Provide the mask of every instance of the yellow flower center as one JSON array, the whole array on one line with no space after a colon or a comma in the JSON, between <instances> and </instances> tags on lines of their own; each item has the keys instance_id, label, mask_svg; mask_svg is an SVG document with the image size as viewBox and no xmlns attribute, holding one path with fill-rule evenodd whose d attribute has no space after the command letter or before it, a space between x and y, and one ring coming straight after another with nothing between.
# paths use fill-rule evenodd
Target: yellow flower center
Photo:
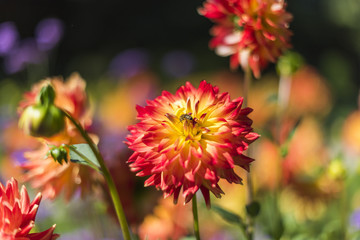
<instances>
[{"instance_id":1,"label":"yellow flower center","mask_svg":"<svg viewBox=\"0 0 360 240\"><path fill-rule=\"evenodd\" d=\"M192 113L187 113L179 112L175 115L167 113L166 116L172 123L172 127L175 131L178 138L179 138L180 142L185 142L189 141L191 142L195 141L197 142L201 141L202 137L205 137L202 135L210 131L207 127L204 127L204 118L207 114L203 114L202 117L198 118L192 115Z\"/></svg>"}]
</instances>

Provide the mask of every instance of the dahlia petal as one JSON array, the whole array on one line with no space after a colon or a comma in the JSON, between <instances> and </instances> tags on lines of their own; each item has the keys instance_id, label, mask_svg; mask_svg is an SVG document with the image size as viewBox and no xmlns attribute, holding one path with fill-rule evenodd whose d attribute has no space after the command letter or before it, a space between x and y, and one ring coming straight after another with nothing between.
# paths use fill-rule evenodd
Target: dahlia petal
<instances>
[{"instance_id":1,"label":"dahlia petal","mask_svg":"<svg viewBox=\"0 0 360 240\"><path fill-rule=\"evenodd\" d=\"M252 161L254 161L254 159L253 159L242 154L240 155L239 156L234 158L234 163L239 166L243 168L248 171L250 171L250 167L249 166Z\"/></svg>"},{"instance_id":2,"label":"dahlia petal","mask_svg":"<svg viewBox=\"0 0 360 240\"><path fill-rule=\"evenodd\" d=\"M19 232L18 231L16 235L17 237L21 236L24 236L28 234L35 225L34 221L30 221L27 225L21 227L21 229Z\"/></svg>"},{"instance_id":3,"label":"dahlia petal","mask_svg":"<svg viewBox=\"0 0 360 240\"><path fill-rule=\"evenodd\" d=\"M203 154L203 150L201 146L197 146L199 147L191 147L191 154L196 157L200 159L201 159Z\"/></svg>"},{"instance_id":4,"label":"dahlia petal","mask_svg":"<svg viewBox=\"0 0 360 240\"><path fill-rule=\"evenodd\" d=\"M201 186L200 189L204 198L207 208L210 209L211 207L211 203L210 198L209 189L205 188L207 187Z\"/></svg>"},{"instance_id":5,"label":"dahlia petal","mask_svg":"<svg viewBox=\"0 0 360 240\"><path fill-rule=\"evenodd\" d=\"M258 134L253 132L249 132L246 136L245 134L245 138L249 141L252 142L259 138L261 136Z\"/></svg>"},{"instance_id":6,"label":"dahlia petal","mask_svg":"<svg viewBox=\"0 0 360 240\"><path fill-rule=\"evenodd\" d=\"M215 171L213 171L208 168L207 167L206 172L204 176L205 179L216 183L218 179L217 179Z\"/></svg>"},{"instance_id":7,"label":"dahlia petal","mask_svg":"<svg viewBox=\"0 0 360 240\"><path fill-rule=\"evenodd\" d=\"M189 171L185 173L185 178L189 181L194 182L195 180L195 176L192 170L189 170Z\"/></svg>"},{"instance_id":8,"label":"dahlia petal","mask_svg":"<svg viewBox=\"0 0 360 240\"><path fill-rule=\"evenodd\" d=\"M47 230L44 231L39 233L33 233L28 235L29 239L30 240L54 240L58 238L60 236L57 234L53 234L53 233L55 229L56 225L55 223L52 227Z\"/></svg>"},{"instance_id":9,"label":"dahlia petal","mask_svg":"<svg viewBox=\"0 0 360 240\"><path fill-rule=\"evenodd\" d=\"M181 189L181 187L176 187L174 190L173 195L174 193L174 201L173 199L175 205L176 204L177 204L179 196Z\"/></svg>"},{"instance_id":10,"label":"dahlia petal","mask_svg":"<svg viewBox=\"0 0 360 240\"><path fill-rule=\"evenodd\" d=\"M177 124L179 122L178 118L173 114L167 113L165 115L173 124Z\"/></svg>"},{"instance_id":11,"label":"dahlia petal","mask_svg":"<svg viewBox=\"0 0 360 240\"><path fill-rule=\"evenodd\" d=\"M230 183L242 184L242 179L232 170L234 169L224 169L222 174L224 175L223 178L224 178Z\"/></svg>"},{"instance_id":12,"label":"dahlia petal","mask_svg":"<svg viewBox=\"0 0 360 240\"><path fill-rule=\"evenodd\" d=\"M155 179L155 177L158 175L155 174L151 175L146 181L145 179L144 185L145 187L149 186L154 185Z\"/></svg>"},{"instance_id":13,"label":"dahlia petal","mask_svg":"<svg viewBox=\"0 0 360 240\"><path fill-rule=\"evenodd\" d=\"M223 155L226 161L226 163L224 167L225 168L234 168L235 166L234 167L234 162L233 157L228 153L230 152L224 152Z\"/></svg>"},{"instance_id":14,"label":"dahlia petal","mask_svg":"<svg viewBox=\"0 0 360 240\"><path fill-rule=\"evenodd\" d=\"M12 226L21 226L22 220L21 204L19 199L16 199L15 204L13 206L11 213L12 216L11 223Z\"/></svg>"},{"instance_id":15,"label":"dahlia petal","mask_svg":"<svg viewBox=\"0 0 360 240\"><path fill-rule=\"evenodd\" d=\"M217 183L215 186L208 186L208 189L216 196L214 197L221 198L221 194L225 194L222 190L218 185Z\"/></svg>"},{"instance_id":16,"label":"dahlia petal","mask_svg":"<svg viewBox=\"0 0 360 240\"><path fill-rule=\"evenodd\" d=\"M136 105L136 111L138 112L138 116L136 117L141 118L147 115L147 111L146 111L145 107L142 107L138 105Z\"/></svg>"},{"instance_id":17,"label":"dahlia petal","mask_svg":"<svg viewBox=\"0 0 360 240\"><path fill-rule=\"evenodd\" d=\"M21 199L20 197L21 201L21 205L22 207L21 212L28 212L29 210L30 203L30 199L25 186L23 185L21 189Z\"/></svg>"}]
</instances>

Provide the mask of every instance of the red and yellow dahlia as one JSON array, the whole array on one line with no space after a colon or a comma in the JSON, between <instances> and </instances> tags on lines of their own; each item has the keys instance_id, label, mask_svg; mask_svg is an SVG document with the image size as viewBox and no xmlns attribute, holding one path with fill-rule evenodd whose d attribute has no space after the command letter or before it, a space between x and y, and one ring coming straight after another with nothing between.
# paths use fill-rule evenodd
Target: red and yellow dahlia
<instances>
[{"instance_id":1,"label":"red and yellow dahlia","mask_svg":"<svg viewBox=\"0 0 360 240\"><path fill-rule=\"evenodd\" d=\"M283 0L207 0L204 4L203 8L199 9L199 13L217 24L211 29L211 33L214 37L210 42L210 47L215 49L216 53L221 56L231 56L230 61L230 65L233 70L239 66L245 69L250 67L256 78L260 76L260 70L266 67L269 62L274 62L284 51L290 47L289 41L291 33L288 27L293 16L285 10L286 5Z\"/></svg>"},{"instance_id":2,"label":"red and yellow dahlia","mask_svg":"<svg viewBox=\"0 0 360 240\"><path fill-rule=\"evenodd\" d=\"M77 190L81 190L82 195L88 192L91 188L91 176L96 173L86 166L70 162L61 165L55 161L47 154L52 145L59 146L63 144L73 145L86 142L85 141L70 121L66 121L65 130L54 136L42 140L42 144L38 147L25 152L24 156L27 160L20 165L25 171L21 179L30 183L32 187L40 190L44 197L52 199L64 192L66 200L69 200ZM24 99L20 105L20 111L28 106L32 106L36 101L36 99L42 87L49 83L53 86L56 95L54 103L59 108L68 111L85 129L91 126L91 111L88 105L88 99L85 91L86 83L77 73L71 75L69 79L65 82L60 78L51 78L34 85L31 91L24 94ZM95 142L97 142L97 136L92 136Z\"/></svg>"},{"instance_id":3,"label":"red and yellow dahlia","mask_svg":"<svg viewBox=\"0 0 360 240\"><path fill-rule=\"evenodd\" d=\"M147 102L148 106L142 107L137 105L139 123L129 126L130 135L127 137L129 148L135 151L129 159L131 170L138 172L136 176L150 176L145 182L145 186L153 185L164 192L164 197L174 194L174 202L177 202L181 189L186 203L190 201L195 193L200 189L209 207L210 203L209 190L217 197L224 194L218 184L220 177L231 183L241 183L242 179L234 172L235 164L249 171L249 163L254 160L242 154L250 144L260 136L252 130L252 120L248 118L248 113L253 112L251 108L242 108L243 98L241 97L231 101L228 93L219 93L219 88L208 83L204 79L197 90L191 83L187 82L185 86L180 87L175 95L165 91L154 100Z\"/></svg>"},{"instance_id":4,"label":"red and yellow dahlia","mask_svg":"<svg viewBox=\"0 0 360 240\"><path fill-rule=\"evenodd\" d=\"M17 181L13 178L8 181L5 188L0 182L0 239L5 240L55 240L59 235L53 233L55 226L54 224L51 228L39 233L29 233L34 226L35 217L41 200L41 193L38 193L31 203L25 186L22 186L21 191L19 191Z\"/></svg>"}]
</instances>

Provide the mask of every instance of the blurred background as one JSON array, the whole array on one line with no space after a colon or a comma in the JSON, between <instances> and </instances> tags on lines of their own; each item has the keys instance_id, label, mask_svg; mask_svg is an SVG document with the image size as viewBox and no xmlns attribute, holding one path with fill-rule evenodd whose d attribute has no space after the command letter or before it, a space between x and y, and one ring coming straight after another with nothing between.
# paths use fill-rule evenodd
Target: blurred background
<instances>
[{"instance_id":1,"label":"blurred background","mask_svg":"<svg viewBox=\"0 0 360 240\"><path fill-rule=\"evenodd\" d=\"M99 1L91 0L43 1L14 1L0 0L0 126L4 132L10 122L15 122L17 118L17 106L24 92L29 90L33 84L47 77L56 76L68 77L74 72L78 72L87 83L87 88L95 113L93 130L100 136L100 144L108 161L116 167L116 158L125 163L128 154L124 142L128 125L136 122L135 104L144 105L146 99L153 99L164 89L173 92L186 81L190 81L196 86L203 78L219 86L221 91L229 91L233 99L241 95L242 71L229 72L229 59L217 56L207 45L210 39L209 30L213 24L196 12L204 1ZM280 214L278 225L266 229L266 216L260 216L257 239L278 239L278 235L285 239L321 239L339 239L344 235L356 238L360 225L360 194L357 189L360 142L360 115L359 111L360 61L360 2L356 0L289 0L287 10L295 17L291 23L293 49L304 58L305 64L293 77L293 86L286 117L283 121L284 132L296 129L295 135L290 137L284 133L284 144L275 144L270 134L275 117L274 98L277 94L278 76L272 63L263 71L262 78L254 81L250 96L250 106L255 109L252 115L255 130L263 136L256 146L254 167L255 185L265 213L275 204L280 207L273 215ZM57 231L64 236L59 239L118 239L120 233L113 224L105 225L100 221L113 221L107 217L108 208L96 198L81 202L78 197L68 203L60 200L55 202L45 200L39 226L49 226L48 221L57 223ZM168 233L177 234L160 239L172 238L177 239L191 234L191 217L188 225L181 224L165 214L167 210L175 212L174 207L161 200L157 203L160 194L153 193L154 189L143 189L143 179L135 179L134 174L127 172L119 181L119 186L132 186L137 202L129 214L136 232L143 238L159 226L167 225ZM203 221L210 225L203 228L205 239L239 239L238 230L215 214L208 212L203 206ZM240 203L245 201L245 187L223 185L227 195L217 203L231 211L243 216L244 210ZM21 158L5 144L9 142L8 135L3 134L1 150L2 178L6 180L9 174L7 158L11 155L12 162ZM89 205L96 209L94 214L104 220L94 220L90 215L68 220L75 210ZM339 203L343 204L346 214L342 215L341 220L330 221L340 215L336 210ZM286 154L281 155L286 161L279 162L278 150L285 145ZM276 201L271 193L280 186L281 190ZM214 214L215 223L209 223L207 214ZM270 166L271 171L264 172L264 166ZM94 236L90 231L97 231L102 233ZM294 205L294 198L300 200ZM136 200L129 199L130 205ZM86 223L81 223L82 219L87 219Z\"/></svg>"}]
</instances>

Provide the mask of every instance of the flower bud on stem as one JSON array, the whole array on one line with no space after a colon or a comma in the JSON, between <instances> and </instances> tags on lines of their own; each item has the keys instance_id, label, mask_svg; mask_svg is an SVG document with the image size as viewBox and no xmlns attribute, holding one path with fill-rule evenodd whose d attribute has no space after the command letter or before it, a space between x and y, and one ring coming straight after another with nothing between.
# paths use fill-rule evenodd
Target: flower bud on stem
<instances>
[{"instance_id":1,"label":"flower bud on stem","mask_svg":"<svg viewBox=\"0 0 360 240\"><path fill-rule=\"evenodd\" d=\"M54 105L55 93L54 88L49 84L42 88L37 98L37 103L29 106L23 111L19 120L19 127L28 135L36 137L50 137L61 132L65 126L65 117L63 113L59 108Z\"/></svg>"}]
</instances>

